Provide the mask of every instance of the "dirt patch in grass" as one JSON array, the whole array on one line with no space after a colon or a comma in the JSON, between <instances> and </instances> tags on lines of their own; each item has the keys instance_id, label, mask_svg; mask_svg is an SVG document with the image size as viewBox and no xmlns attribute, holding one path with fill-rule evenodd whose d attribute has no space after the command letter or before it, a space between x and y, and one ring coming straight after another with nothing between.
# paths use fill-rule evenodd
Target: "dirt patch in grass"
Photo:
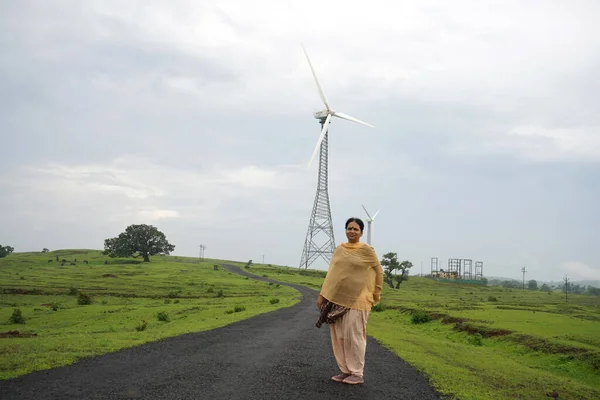
<instances>
[{"instance_id":1,"label":"dirt patch in grass","mask_svg":"<svg viewBox=\"0 0 600 400\"><path fill-rule=\"evenodd\" d=\"M11 288L2 288L0 291L1 294L8 294L31 295L56 295L63 293L59 291L50 291L38 289Z\"/></svg>"},{"instance_id":2,"label":"dirt patch in grass","mask_svg":"<svg viewBox=\"0 0 600 400\"><path fill-rule=\"evenodd\" d=\"M454 324L453 330L467 333L471 335L479 333L482 337L486 338L504 336L512 334L512 331L505 329L497 329L481 326L474 325L473 323L485 323L490 321L477 320L461 317L456 317L443 313L429 313L431 320L441 320L442 323L447 324ZM417 310L399 306L401 307L395 307L404 313L412 313Z\"/></svg>"},{"instance_id":3,"label":"dirt patch in grass","mask_svg":"<svg viewBox=\"0 0 600 400\"><path fill-rule=\"evenodd\" d=\"M190 311L201 311L209 309L207 308L209 307L193 306L195 307L186 308L182 310L176 312L175 314L183 314Z\"/></svg>"},{"instance_id":4,"label":"dirt patch in grass","mask_svg":"<svg viewBox=\"0 0 600 400\"><path fill-rule=\"evenodd\" d=\"M510 339L516 343L527 347L532 350L542 352L548 354L580 354L589 353L588 349L561 344L554 343L542 338L519 334L515 334Z\"/></svg>"},{"instance_id":5,"label":"dirt patch in grass","mask_svg":"<svg viewBox=\"0 0 600 400\"><path fill-rule=\"evenodd\" d=\"M0 338L22 338L33 337L37 336L37 333L31 333L21 332L17 330L13 330L13 331L0 332Z\"/></svg>"},{"instance_id":6,"label":"dirt patch in grass","mask_svg":"<svg viewBox=\"0 0 600 400\"><path fill-rule=\"evenodd\" d=\"M573 315L574 318L578 318L593 321L600 321L600 316L587 315L581 314L577 314Z\"/></svg>"},{"instance_id":7,"label":"dirt patch in grass","mask_svg":"<svg viewBox=\"0 0 600 400\"><path fill-rule=\"evenodd\" d=\"M509 330L503 329L496 329L485 327L472 325L470 324L460 322L456 323L453 329L458 331L465 332L471 335L479 333L482 337L487 338L493 337L506 336L512 334L513 332Z\"/></svg>"}]
</instances>

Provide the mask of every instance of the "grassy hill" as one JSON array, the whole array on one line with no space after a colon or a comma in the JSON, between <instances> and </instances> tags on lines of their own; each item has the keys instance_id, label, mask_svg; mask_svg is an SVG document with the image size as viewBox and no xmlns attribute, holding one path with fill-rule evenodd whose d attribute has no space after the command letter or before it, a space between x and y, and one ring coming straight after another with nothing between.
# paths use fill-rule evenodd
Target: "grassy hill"
<instances>
[{"instance_id":1,"label":"grassy hill","mask_svg":"<svg viewBox=\"0 0 600 400\"><path fill-rule=\"evenodd\" d=\"M600 296L570 295L566 304L564 294L453 283L444 283L425 278L412 277L397 290L384 286L381 305L373 310L369 319L368 334L426 374L437 389L461 399L544 399L547 393L556 392L564 399L585 399L600 398ZM326 273L320 271L306 271L290 268L256 266L249 268L250 272L284 281L302 284L319 289Z\"/></svg>"},{"instance_id":2,"label":"grassy hill","mask_svg":"<svg viewBox=\"0 0 600 400\"><path fill-rule=\"evenodd\" d=\"M133 259L110 259L93 250L61 250L56 252L14 254L0 260L0 352L9 356L0 359L0 378L4 379L32 371L71 363L81 357L104 353L166 337L214 328L278 308L290 306L298 302L299 294L290 288L249 280L213 267L218 259L199 263L197 258L177 257L154 257L148 265ZM432 384L440 391L460 399L547 399L546 393L556 392L564 399L600 399L600 296L570 295L566 304L564 294L440 282L412 276L399 290L384 287L381 306L374 308L369 321L368 333L429 377ZM319 290L326 272L272 266L254 265L246 270L257 275L307 286ZM13 310L22 310L25 324L9 323ZM86 298L86 294L92 296L92 303L85 306ZM56 256L67 261L56 263Z\"/></svg>"},{"instance_id":3,"label":"grassy hill","mask_svg":"<svg viewBox=\"0 0 600 400\"><path fill-rule=\"evenodd\" d=\"M0 379L5 379L33 371L69 364L80 358L105 353L171 336L211 329L282 307L288 307L298 302L300 298L299 292L285 286L273 285L244 278L221 269L213 270L214 263L211 259L199 264L198 259L182 257L153 257L149 264L133 259L111 259L94 250L60 250L48 253L16 253L0 259L0 354ZM13 313L19 309L25 323L12 323Z\"/></svg>"}]
</instances>

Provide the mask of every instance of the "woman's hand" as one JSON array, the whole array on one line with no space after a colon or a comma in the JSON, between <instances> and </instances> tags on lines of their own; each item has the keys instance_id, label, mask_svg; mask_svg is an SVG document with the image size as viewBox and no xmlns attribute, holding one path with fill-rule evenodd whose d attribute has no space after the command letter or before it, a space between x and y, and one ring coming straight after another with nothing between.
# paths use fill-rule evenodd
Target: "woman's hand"
<instances>
[{"instance_id":1,"label":"woman's hand","mask_svg":"<svg viewBox=\"0 0 600 400\"><path fill-rule=\"evenodd\" d=\"M322 304L324 303L325 299L322 295L319 294L317 301L317 304L318 308L321 308Z\"/></svg>"}]
</instances>

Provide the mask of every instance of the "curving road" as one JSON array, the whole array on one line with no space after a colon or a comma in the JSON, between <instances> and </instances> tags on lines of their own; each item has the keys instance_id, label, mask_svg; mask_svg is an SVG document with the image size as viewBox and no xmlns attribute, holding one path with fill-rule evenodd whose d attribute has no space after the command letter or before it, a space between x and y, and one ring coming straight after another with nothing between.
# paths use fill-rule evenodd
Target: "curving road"
<instances>
[{"instance_id":1,"label":"curving road","mask_svg":"<svg viewBox=\"0 0 600 400\"><path fill-rule=\"evenodd\" d=\"M23 399L47 400L52 399L162 399L286 399L411 399L426 400L444 398L430 387L425 378L412 367L376 342L372 337L368 337L365 371L365 383L361 385L348 385L331 381L330 377L338 372L331 348L328 325L316 329L315 324L318 313L315 305L317 292L303 286L280 282L250 274L236 266L223 265L229 271L263 281L280 283L297 289L302 295L301 301L292 307L278 310L213 330L182 335L83 360L72 365L32 373L9 380L0 381L0 400Z\"/></svg>"}]
</instances>

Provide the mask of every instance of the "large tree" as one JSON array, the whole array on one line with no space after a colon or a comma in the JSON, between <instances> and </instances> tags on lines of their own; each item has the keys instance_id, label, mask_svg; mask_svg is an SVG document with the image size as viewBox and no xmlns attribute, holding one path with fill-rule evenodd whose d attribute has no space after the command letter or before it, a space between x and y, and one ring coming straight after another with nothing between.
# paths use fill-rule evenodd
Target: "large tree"
<instances>
[{"instance_id":1,"label":"large tree","mask_svg":"<svg viewBox=\"0 0 600 400\"><path fill-rule=\"evenodd\" d=\"M149 256L159 255L163 254L168 256L176 247L167 241L166 236L155 227L151 225L140 224L138 225L130 225L118 237L105 239L104 246L104 253L112 257L143 257L144 262L150 262Z\"/></svg>"},{"instance_id":2,"label":"large tree","mask_svg":"<svg viewBox=\"0 0 600 400\"><path fill-rule=\"evenodd\" d=\"M397 258L397 254L393 252L389 252L384 254L380 263L384 268L384 279L387 284L392 288L394 288L394 272L400 265Z\"/></svg>"},{"instance_id":3,"label":"large tree","mask_svg":"<svg viewBox=\"0 0 600 400\"><path fill-rule=\"evenodd\" d=\"M10 246L4 246L0 245L0 258L6 257L7 256L14 251L14 248Z\"/></svg>"},{"instance_id":4,"label":"large tree","mask_svg":"<svg viewBox=\"0 0 600 400\"><path fill-rule=\"evenodd\" d=\"M397 283L396 287L394 288L398 289L401 283L404 281L408 280L410 267L411 269L413 265L410 261L405 260L399 264L398 268L397 268L400 272L400 274L395 275L395 279Z\"/></svg>"},{"instance_id":5,"label":"large tree","mask_svg":"<svg viewBox=\"0 0 600 400\"><path fill-rule=\"evenodd\" d=\"M528 283L528 289L533 290L537 290L538 288L538 284L536 280L529 280Z\"/></svg>"},{"instance_id":6,"label":"large tree","mask_svg":"<svg viewBox=\"0 0 600 400\"><path fill-rule=\"evenodd\" d=\"M397 257L397 253L389 252L384 254L381 261L381 264L384 268L384 279L387 284L392 288L398 289L402 282L408 280L409 269L413 266L411 262L407 261L399 262ZM393 272L397 270L401 273L400 274L396 274ZM394 281L396 282L396 286L394 286Z\"/></svg>"}]
</instances>

